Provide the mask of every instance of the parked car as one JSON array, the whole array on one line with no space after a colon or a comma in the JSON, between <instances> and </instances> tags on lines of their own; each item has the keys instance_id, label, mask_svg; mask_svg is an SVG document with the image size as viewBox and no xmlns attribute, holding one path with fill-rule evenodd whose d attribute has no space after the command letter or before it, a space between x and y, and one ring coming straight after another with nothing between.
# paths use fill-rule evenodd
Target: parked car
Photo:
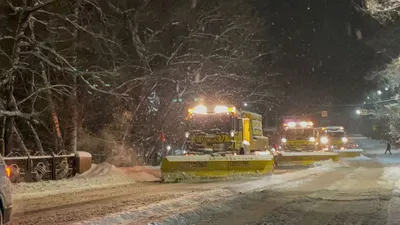
<instances>
[{"instance_id":1,"label":"parked car","mask_svg":"<svg viewBox=\"0 0 400 225\"><path fill-rule=\"evenodd\" d=\"M0 211L0 225L8 223L10 220L12 209L12 204L11 189L12 191L11 183L9 179L9 178L11 174L11 168L6 165L1 155L0 158Z\"/></svg>"}]
</instances>

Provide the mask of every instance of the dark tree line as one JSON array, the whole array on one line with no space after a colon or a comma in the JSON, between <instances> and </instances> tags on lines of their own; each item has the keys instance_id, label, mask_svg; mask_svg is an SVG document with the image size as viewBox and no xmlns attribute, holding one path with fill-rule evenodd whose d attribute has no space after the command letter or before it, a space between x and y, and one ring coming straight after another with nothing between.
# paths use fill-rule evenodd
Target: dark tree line
<instances>
[{"instance_id":1,"label":"dark tree line","mask_svg":"<svg viewBox=\"0 0 400 225\"><path fill-rule=\"evenodd\" d=\"M178 143L183 137L184 132L180 122L184 120L186 108L198 97L212 98L239 105L245 101L261 109L271 102L277 83L275 75L269 71L276 50L271 40L266 37L268 25L245 0L190 1L186 0L167 1L159 0L5 0L0 2L0 129L1 151L3 155L22 154L44 154L65 152L74 153L78 150L107 155L110 160L119 160L134 163L140 162L151 163L161 150L160 132L164 132L169 143ZM174 103L173 99L184 99Z\"/></svg>"}]
</instances>

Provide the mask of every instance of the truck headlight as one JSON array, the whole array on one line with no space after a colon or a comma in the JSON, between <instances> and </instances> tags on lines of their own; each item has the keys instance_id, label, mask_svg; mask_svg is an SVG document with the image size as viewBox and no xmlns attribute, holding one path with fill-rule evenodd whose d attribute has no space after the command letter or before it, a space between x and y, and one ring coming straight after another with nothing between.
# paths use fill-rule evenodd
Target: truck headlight
<instances>
[{"instance_id":1,"label":"truck headlight","mask_svg":"<svg viewBox=\"0 0 400 225\"><path fill-rule=\"evenodd\" d=\"M188 138L189 138L190 134L189 132L185 132L185 137Z\"/></svg>"},{"instance_id":2,"label":"truck headlight","mask_svg":"<svg viewBox=\"0 0 400 225\"><path fill-rule=\"evenodd\" d=\"M343 143L347 143L348 141L349 140L345 137L343 137L342 140Z\"/></svg>"},{"instance_id":3,"label":"truck headlight","mask_svg":"<svg viewBox=\"0 0 400 225\"><path fill-rule=\"evenodd\" d=\"M315 142L315 138L314 137L310 137L309 140L311 142Z\"/></svg>"},{"instance_id":4,"label":"truck headlight","mask_svg":"<svg viewBox=\"0 0 400 225\"><path fill-rule=\"evenodd\" d=\"M282 138L281 141L282 143L286 143L287 141L287 139L286 138Z\"/></svg>"},{"instance_id":5,"label":"truck headlight","mask_svg":"<svg viewBox=\"0 0 400 225\"><path fill-rule=\"evenodd\" d=\"M323 144L327 144L328 142L328 138L326 137L321 137L320 142Z\"/></svg>"}]
</instances>

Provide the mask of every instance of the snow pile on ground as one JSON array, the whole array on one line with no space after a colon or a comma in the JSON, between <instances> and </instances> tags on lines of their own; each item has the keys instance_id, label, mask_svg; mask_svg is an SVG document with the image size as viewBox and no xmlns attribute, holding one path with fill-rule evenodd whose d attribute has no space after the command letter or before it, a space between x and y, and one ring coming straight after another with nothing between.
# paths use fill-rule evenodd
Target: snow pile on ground
<instances>
[{"instance_id":1,"label":"snow pile on ground","mask_svg":"<svg viewBox=\"0 0 400 225\"><path fill-rule=\"evenodd\" d=\"M135 177L128 176L123 171L108 163L97 164L93 164L90 170L71 179L55 180L30 183L18 183L13 185L13 196L15 199L19 199L37 197L52 195L62 193L72 193L78 191L87 190L97 188L104 188L122 185L132 184L136 182Z\"/></svg>"},{"instance_id":2,"label":"snow pile on ground","mask_svg":"<svg viewBox=\"0 0 400 225\"><path fill-rule=\"evenodd\" d=\"M388 216L387 225L396 225L400 224L400 167L398 166L393 166L391 167L386 167L384 168L384 172L382 178L389 182L389 183L393 183L394 187L391 198L389 202Z\"/></svg>"},{"instance_id":3,"label":"snow pile on ground","mask_svg":"<svg viewBox=\"0 0 400 225\"><path fill-rule=\"evenodd\" d=\"M123 172L118 169L113 165L108 163L102 163L100 164L92 164L91 168L87 171L82 174L77 175L77 177L84 178L88 178L93 177L110 175L115 174L122 174Z\"/></svg>"},{"instance_id":4,"label":"snow pile on ground","mask_svg":"<svg viewBox=\"0 0 400 225\"><path fill-rule=\"evenodd\" d=\"M343 160L352 161L367 161L372 159L370 158L365 156L361 154L361 155L356 157L350 158L346 158Z\"/></svg>"},{"instance_id":5,"label":"snow pile on ground","mask_svg":"<svg viewBox=\"0 0 400 225\"><path fill-rule=\"evenodd\" d=\"M160 181L161 176L161 172L160 167L146 166L137 166L133 167L123 167L117 168L122 171L127 175L134 178L135 180L139 182L148 181Z\"/></svg>"},{"instance_id":6,"label":"snow pile on ground","mask_svg":"<svg viewBox=\"0 0 400 225\"><path fill-rule=\"evenodd\" d=\"M338 166L337 163L329 162L321 163L321 166L286 174L266 176L260 179L239 183L238 184L230 183L222 187L216 188L203 192L198 192L175 199L165 201L139 208L133 208L120 213L112 214L102 218L93 219L76 223L73 225L104 224L144 224L151 220L165 221L161 223L150 223L153 224L178 224L190 218L191 222L195 221L204 211L214 210L219 211L232 210L235 198L244 197L255 194L261 191L281 186L286 187L294 187L304 182L308 181L310 176L313 176L333 170Z\"/></svg>"},{"instance_id":7,"label":"snow pile on ground","mask_svg":"<svg viewBox=\"0 0 400 225\"><path fill-rule=\"evenodd\" d=\"M310 166L312 167L308 169L312 171L316 171L321 170L319 171L324 171L334 169L332 168L346 167L346 165L340 162L335 162L331 159L327 160L315 162Z\"/></svg>"}]
</instances>

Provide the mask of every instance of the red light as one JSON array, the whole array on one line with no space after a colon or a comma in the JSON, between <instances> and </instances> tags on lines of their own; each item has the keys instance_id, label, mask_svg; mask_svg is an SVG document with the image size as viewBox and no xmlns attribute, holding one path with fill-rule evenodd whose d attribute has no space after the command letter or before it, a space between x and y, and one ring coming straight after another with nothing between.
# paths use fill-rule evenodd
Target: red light
<instances>
[{"instance_id":1,"label":"red light","mask_svg":"<svg viewBox=\"0 0 400 225\"><path fill-rule=\"evenodd\" d=\"M11 176L11 168L10 167L6 165L5 170L6 176L9 177Z\"/></svg>"}]
</instances>

